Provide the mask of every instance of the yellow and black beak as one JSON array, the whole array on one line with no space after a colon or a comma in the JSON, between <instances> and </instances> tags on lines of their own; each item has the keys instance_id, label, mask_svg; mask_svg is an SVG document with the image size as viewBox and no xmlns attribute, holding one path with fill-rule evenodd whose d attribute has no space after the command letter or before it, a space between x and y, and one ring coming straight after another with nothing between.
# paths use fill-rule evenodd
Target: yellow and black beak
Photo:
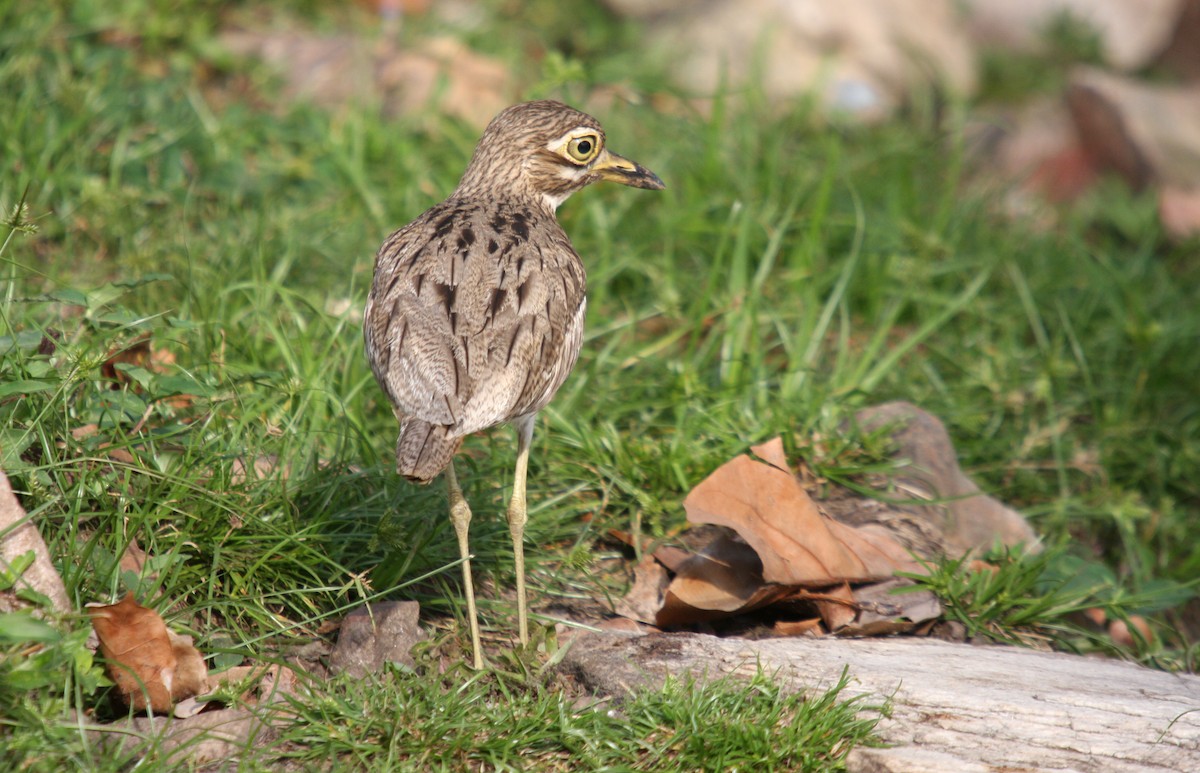
<instances>
[{"instance_id":1,"label":"yellow and black beak","mask_svg":"<svg viewBox=\"0 0 1200 773\"><path fill-rule=\"evenodd\" d=\"M592 171L599 174L601 179L615 182L632 187L653 190L663 190L666 186L657 175L639 164L609 151L605 149L598 160L592 165Z\"/></svg>"}]
</instances>

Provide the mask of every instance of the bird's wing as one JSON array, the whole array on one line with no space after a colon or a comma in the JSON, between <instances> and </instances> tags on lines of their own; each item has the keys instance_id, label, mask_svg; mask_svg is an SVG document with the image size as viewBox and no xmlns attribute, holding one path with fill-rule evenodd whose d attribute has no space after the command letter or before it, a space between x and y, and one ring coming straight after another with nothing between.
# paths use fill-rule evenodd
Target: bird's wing
<instances>
[{"instance_id":1,"label":"bird's wing","mask_svg":"<svg viewBox=\"0 0 1200 773\"><path fill-rule=\"evenodd\" d=\"M581 340L585 285L583 266L556 222L512 232L510 218L483 217L478 210L433 210L392 237L381 249L366 317L367 346L375 373L400 414L452 427L458 437L538 410L548 402L572 368Z\"/></svg>"}]
</instances>

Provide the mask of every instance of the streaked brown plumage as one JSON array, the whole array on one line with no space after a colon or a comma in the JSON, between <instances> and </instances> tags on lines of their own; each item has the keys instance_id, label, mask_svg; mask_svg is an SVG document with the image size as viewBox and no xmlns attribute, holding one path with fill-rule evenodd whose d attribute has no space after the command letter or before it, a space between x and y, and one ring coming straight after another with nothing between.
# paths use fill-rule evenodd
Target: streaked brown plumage
<instances>
[{"instance_id":1,"label":"streaked brown plumage","mask_svg":"<svg viewBox=\"0 0 1200 773\"><path fill-rule=\"evenodd\" d=\"M518 436L518 455L508 516L516 557L519 633L523 644L528 640L524 583L523 540L527 459L536 413L549 402L572 368L580 351L585 303L585 267L555 217L556 208L573 193L591 183L605 179L640 188L661 189L664 185L651 171L606 150L604 133L596 119L558 102L546 100L515 105L501 112L487 127L455 192L387 239L377 253L374 278L365 313L366 354L377 379L391 401L400 426L396 452L398 472L412 480L426 483L444 471L447 478L451 515L460 546L475 666L482 665L467 542L470 512L454 474L452 458L466 436L501 423L514 423Z\"/></svg>"}]
</instances>

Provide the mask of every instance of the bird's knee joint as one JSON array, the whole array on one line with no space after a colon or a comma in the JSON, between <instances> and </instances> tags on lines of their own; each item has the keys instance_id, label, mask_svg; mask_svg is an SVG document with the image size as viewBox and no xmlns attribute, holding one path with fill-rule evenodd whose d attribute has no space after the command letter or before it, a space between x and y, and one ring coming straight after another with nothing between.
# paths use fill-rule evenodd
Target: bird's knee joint
<instances>
[{"instance_id":1,"label":"bird's knee joint","mask_svg":"<svg viewBox=\"0 0 1200 773\"><path fill-rule=\"evenodd\" d=\"M523 502L514 502L510 504L507 513L507 518L510 525L513 529L523 529L528 519L526 510Z\"/></svg>"},{"instance_id":2,"label":"bird's knee joint","mask_svg":"<svg viewBox=\"0 0 1200 773\"><path fill-rule=\"evenodd\" d=\"M464 500L460 500L451 503L450 510L450 518L456 529L462 528L464 529L469 525L472 515L468 503Z\"/></svg>"}]
</instances>

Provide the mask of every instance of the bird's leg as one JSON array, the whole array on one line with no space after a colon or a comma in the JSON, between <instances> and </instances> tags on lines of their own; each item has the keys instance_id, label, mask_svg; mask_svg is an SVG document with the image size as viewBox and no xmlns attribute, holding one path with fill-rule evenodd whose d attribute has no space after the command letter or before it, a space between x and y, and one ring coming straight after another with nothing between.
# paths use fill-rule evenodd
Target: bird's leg
<instances>
[{"instance_id":1,"label":"bird's leg","mask_svg":"<svg viewBox=\"0 0 1200 773\"><path fill-rule=\"evenodd\" d=\"M518 606L518 628L521 645L527 645L529 641L524 559L523 535L527 517L526 484L528 461L535 420L535 415L520 419L514 424L517 432L518 446L512 495L507 512L507 517L513 542Z\"/></svg>"},{"instance_id":2,"label":"bird's leg","mask_svg":"<svg viewBox=\"0 0 1200 773\"><path fill-rule=\"evenodd\" d=\"M467 613L469 621L473 656L473 668L482 669L483 663L470 560L468 533L471 516L470 508L457 481L453 460L445 471L448 490L448 497L451 521L457 536L463 572L464 594L467 605Z\"/></svg>"}]
</instances>

